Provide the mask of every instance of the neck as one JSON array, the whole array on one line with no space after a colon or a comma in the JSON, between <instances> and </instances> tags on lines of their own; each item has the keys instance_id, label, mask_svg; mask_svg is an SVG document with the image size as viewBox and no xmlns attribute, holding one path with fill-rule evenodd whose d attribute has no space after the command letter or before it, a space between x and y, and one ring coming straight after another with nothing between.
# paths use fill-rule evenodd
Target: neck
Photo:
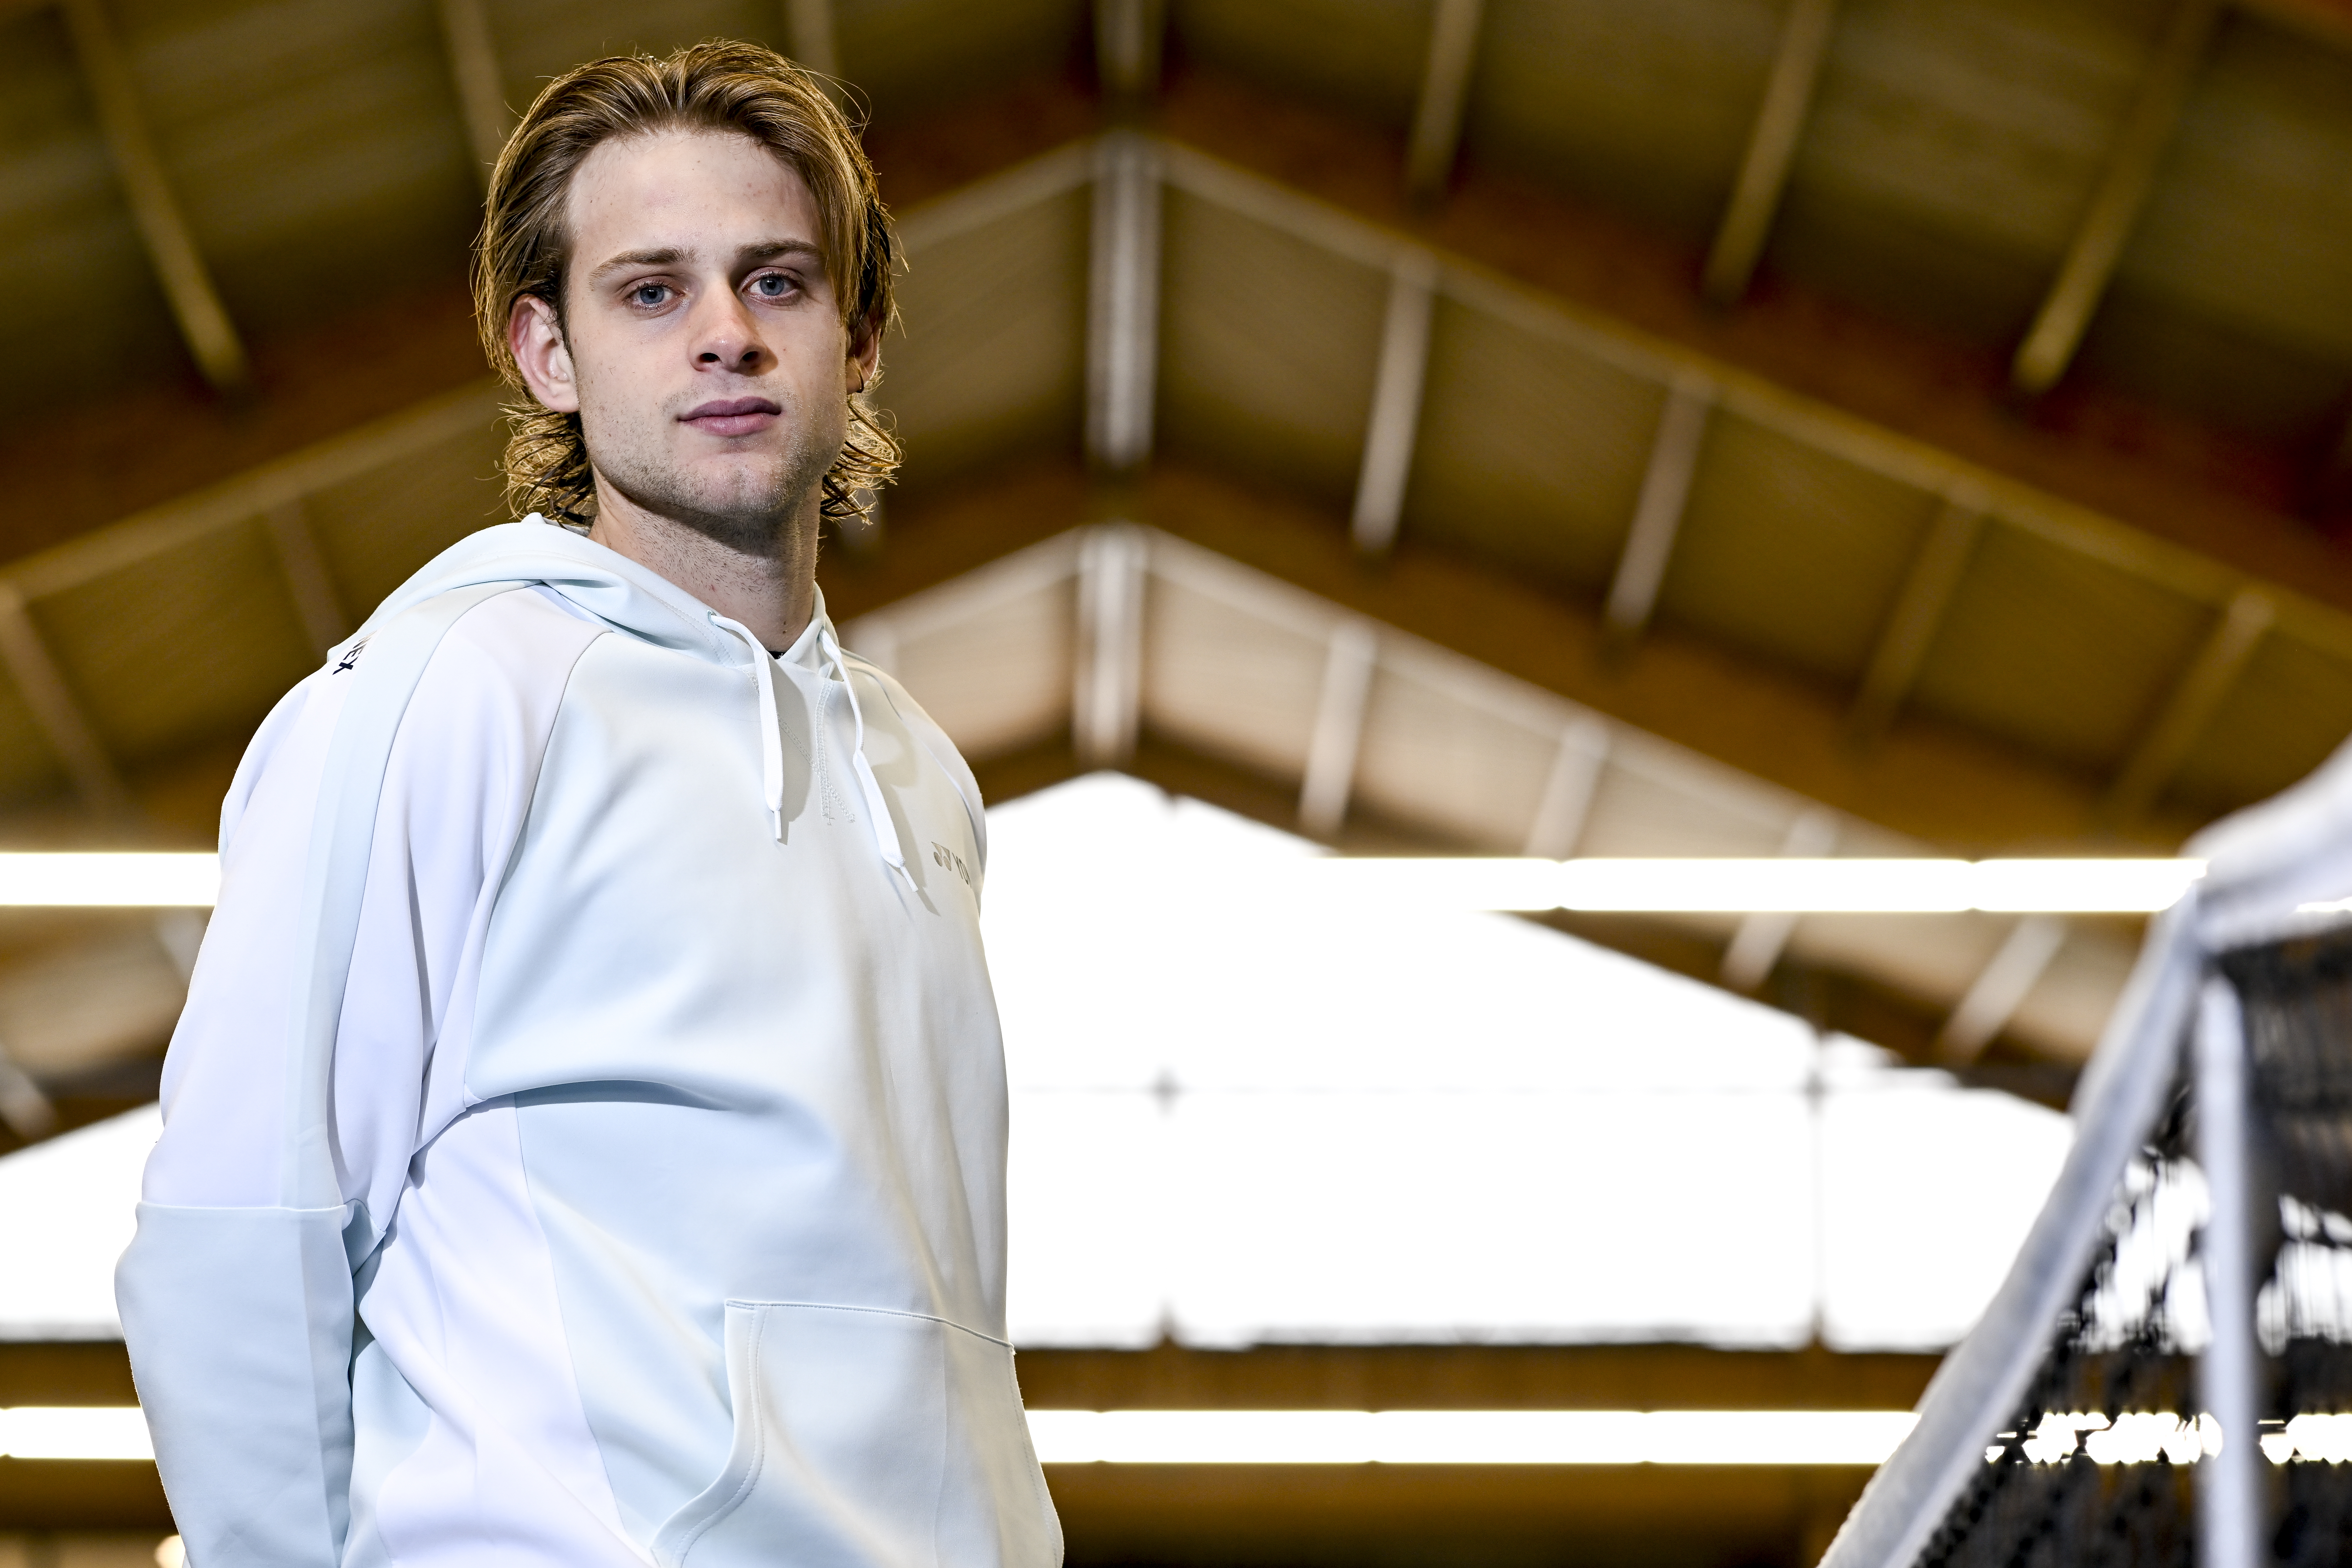
<instances>
[{"instance_id":1,"label":"neck","mask_svg":"<svg viewBox=\"0 0 2352 1568\"><path fill-rule=\"evenodd\" d=\"M787 649L807 627L814 615L818 498L812 497L804 518L796 517L777 531L773 550L746 551L689 525L638 507L598 478L598 513L588 537L649 569L722 615L745 626L771 650Z\"/></svg>"}]
</instances>

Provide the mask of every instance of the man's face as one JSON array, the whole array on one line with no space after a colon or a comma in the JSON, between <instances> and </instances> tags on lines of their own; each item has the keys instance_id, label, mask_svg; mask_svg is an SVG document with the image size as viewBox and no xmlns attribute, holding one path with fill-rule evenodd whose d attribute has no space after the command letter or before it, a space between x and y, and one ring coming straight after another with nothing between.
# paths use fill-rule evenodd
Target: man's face
<instances>
[{"instance_id":1,"label":"man's face","mask_svg":"<svg viewBox=\"0 0 2352 1568\"><path fill-rule=\"evenodd\" d=\"M604 142L583 161L572 182L567 210L572 242L562 334L541 300L519 300L509 331L520 366L540 401L558 412L578 411L599 483L635 505L751 553L772 553L795 520L813 519L818 484L846 437L845 396L871 374L875 343L853 346L824 268L816 206L801 176L759 143L734 132L674 132Z\"/></svg>"}]
</instances>

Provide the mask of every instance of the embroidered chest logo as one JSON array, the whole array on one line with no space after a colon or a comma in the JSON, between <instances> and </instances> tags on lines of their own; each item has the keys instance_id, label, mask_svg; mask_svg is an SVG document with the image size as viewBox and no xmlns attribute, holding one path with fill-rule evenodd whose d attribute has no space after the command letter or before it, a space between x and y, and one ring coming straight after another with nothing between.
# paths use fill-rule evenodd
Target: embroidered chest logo
<instances>
[{"instance_id":1,"label":"embroidered chest logo","mask_svg":"<svg viewBox=\"0 0 2352 1568\"><path fill-rule=\"evenodd\" d=\"M969 866L959 855L945 846L935 841L931 845L934 863L943 868L952 870L969 888L973 880Z\"/></svg>"},{"instance_id":2,"label":"embroidered chest logo","mask_svg":"<svg viewBox=\"0 0 2352 1568\"><path fill-rule=\"evenodd\" d=\"M333 668L331 673L343 673L353 668L366 645L364 639L348 649L338 663Z\"/></svg>"}]
</instances>

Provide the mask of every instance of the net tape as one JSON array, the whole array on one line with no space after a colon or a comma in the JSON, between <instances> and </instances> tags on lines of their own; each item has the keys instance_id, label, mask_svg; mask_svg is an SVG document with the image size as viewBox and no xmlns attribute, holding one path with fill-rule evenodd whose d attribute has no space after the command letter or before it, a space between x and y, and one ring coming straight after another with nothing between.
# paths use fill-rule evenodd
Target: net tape
<instances>
[{"instance_id":1,"label":"net tape","mask_svg":"<svg viewBox=\"0 0 2352 1568\"><path fill-rule=\"evenodd\" d=\"M2198 1418L2196 1358L2210 1338L2199 1259L2208 1197L2194 1157L2197 1106L2183 1049L2170 1088L2106 1208L2094 1260L2049 1337L2024 1395L1914 1560L1917 1568L2096 1568L2195 1563L2196 1468L2222 1440L2210 1418ZM2339 931L2233 951L2217 962L2242 1002L2252 1076L2253 1250L2264 1280L2257 1295L2265 1556L2275 1564L2352 1563L2352 931Z\"/></svg>"}]
</instances>

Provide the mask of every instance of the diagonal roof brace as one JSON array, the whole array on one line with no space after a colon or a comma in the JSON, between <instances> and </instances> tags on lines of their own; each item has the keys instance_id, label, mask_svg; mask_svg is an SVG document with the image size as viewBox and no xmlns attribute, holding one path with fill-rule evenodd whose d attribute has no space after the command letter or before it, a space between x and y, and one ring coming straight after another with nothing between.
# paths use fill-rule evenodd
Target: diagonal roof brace
<instances>
[{"instance_id":1,"label":"diagonal roof brace","mask_svg":"<svg viewBox=\"0 0 2352 1568\"><path fill-rule=\"evenodd\" d=\"M100 816L121 820L134 814L130 792L84 709L72 691L31 616L24 595L14 582L0 582L0 668L5 669L89 809Z\"/></svg>"},{"instance_id":2,"label":"diagonal roof brace","mask_svg":"<svg viewBox=\"0 0 2352 1568\"><path fill-rule=\"evenodd\" d=\"M2070 363L2109 283L2154 183L2158 163L2172 138L2197 71L2223 8L2223 0L2177 0L2084 216L2078 225L2062 266L2012 362L2012 383L2022 393L2037 395L2055 384Z\"/></svg>"},{"instance_id":3,"label":"diagonal roof brace","mask_svg":"<svg viewBox=\"0 0 2352 1568\"><path fill-rule=\"evenodd\" d=\"M1727 305L1745 293L1780 205L1811 109L1815 85L1832 35L1837 0L1790 0L1764 93L1746 147L1731 198L1717 232L1703 272L1703 290L1711 302Z\"/></svg>"},{"instance_id":4,"label":"diagonal roof brace","mask_svg":"<svg viewBox=\"0 0 2352 1568\"><path fill-rule=\"evenodd\" d=\"M1751 911L1742 918L1723 957L1719 975L1726 987L1742 993L1753 992L1770 973L1795 931L1798 916L1789 911ZM1815 858L1831 855L1839 836L1840 823L1835 814L1821 806L1802 810L1789 825L1779 852L1785 858Z\"/></svg>"},{"instance_id":5,"label":"diagonal roof brace","mask_svg":"<svg viewBox=\"0 0 2352 1568\"><path fill-rule=\"evenodd\" d=\"M1436 0L1421 89L1409 137L1405 186L1409 196L1420 202L1435 198L1453 170L1459 148L1471 77L1475 64L1483 16L1483 0Z\"/></svg>"},{"instance_id":6,"label":"diagonal roof brace","mask_svg":"<svg viewBox=\"0 0 2352 1568\"><path fill-rule=\"evenodd\" d=\"M2234 595L2165 701L2164 705L2119 772L2105 804L2109 817L2127 822L2153 804L2214 717L2252 658L2276 617L2276 605L2268 593L2248 586Z\"/></svg>"},{"instance_id":7,"label":"diagonal roof brace","mask_svg":"<svg viewBox=\"0 0 2352 1568\"><path fill-rule=\"evenodd\" d=\"M486 186L515 120L505 102L502 72L485 0L438 0L437 8L447 58L478 181Z\"/></svg>"},{"instance_id":8,"label":"diagonal roof brace","mask_svg":"<svg viewBox=\"0 0 2352 1568\"><path fill-rule=\"evenodd\" d=\"M1985 525L1987 499L1979 493L1948 493L1928 527L1867 664L1847 726L1855 739L1865 743L1878 739L1890 725L1908 698L1961 581Z\"/></svg>"},{"instance_id":9,"label":"diagonal roof brace","mask_svg":"<svg viewBox=\"0 0 2352 1568\"><path fill-rule=\"evenodd\" d=\"M824 79L829 91L835 89L840 67L833 0L782 0L784 35L790 58L804 68Z\"/></svg>"},{"instance_id":10,"label":"diagonal roof brace","mask_svg":"<svg viewBox=\"0 0 2352 1568\"><path fill-rule=\"evenodd\" d=\"M190 353L208 383L224 391L241 389L251 377L247 354L194 241L184 212L170 187L120 40L99 0L62 0L61 7L100 127L137 231Z\"/></svg>"},{"instance_id":11,"label":"diagonal roof brace","mask_svg":"<svg viewBox=\"0 0 2352 1568\"><path fill-rule=\"evenodd\" d=\"M1440 268L1434 257L1415 247L1400 251L1392 267L1370 412L1369 416L1351 523L1352 537L1358 549L1370 555L1385 554L1395 540L1412 461L1428 363L1433 311Z\"/></svg>"},{"instance_id":12,"label":"diagonal roof brace","mask_svg":"<svg viewBox=\"0 0 2352 1568\"><path fill-rule=\"evenodd\" d=\"M1604 607L1604 630L1612 642L1622 645L1639 637L1646 628L1655 608L1685 511L1717 389L1703 376L1685 372L1670 384L1654 439L1645 477Z\"/></svg>"},{"instance_id":13,"label":"diagonal roof brace","mask_svg":"<svg viewBox=\"0 0 2352 1568\"><path fill-rule=\"evenodd\" d=\"M1950 1013L1937 1042L1937 1055L1948 1064L1971 1064L2011 1021L2065 942L2069 932L2068 921L2057 915L2035 914L2018 921Z\"/></svg>"},{"instance_id":14,"label":"diagonal roof brace","mask_svg":"<svg viewBox=\"0 0 2352 1568\"><path fill-rule=\"evenodd\" d=\"M1328 644L1326 664L1307 751L1298 805L1300 831L1310 837L1326 839L1335 837L1344 821L1354 784L1364 724L1379 654L1378 636L1371 622L1349 617L1333 626Z\"/></svg>"}]
</instances>

